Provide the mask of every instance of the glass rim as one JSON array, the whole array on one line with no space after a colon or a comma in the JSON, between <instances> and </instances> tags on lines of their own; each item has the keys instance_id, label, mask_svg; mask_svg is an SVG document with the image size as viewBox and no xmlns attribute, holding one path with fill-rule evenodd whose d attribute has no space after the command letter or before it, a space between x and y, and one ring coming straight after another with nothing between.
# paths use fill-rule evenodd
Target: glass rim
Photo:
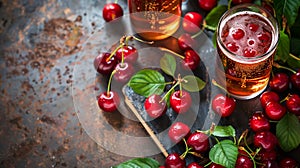
<instances>
[{"instance_id":1,"label":"glass rim","mask_svg":"<svg viewBox=\"0 0 300 168\"><path fill-rule=\"evenodd\" d=\"M267 10L262 7L255 4L248 3L235 6L225 12L220 19L217 28L217 36L216 41L217 39L217 44L219 44L220 48L230 54L230 57L234 57L236 59L246 61L253 61L248 63L252 63L261 59L266 58L270 55L272 55L272 52L276 49L279 42L279 37L280 35L277 21ZM238 55L227 49L227 48L224 44L221 39L221 32L222 32L220 28L221 24L221 22L225 20L225 18L233 12L235 13L242 12L242 11L237 9L248 9L245 11L250 11L261 15L268 20L274 32L274 36L272 35L273 40L268 51L263 54L254 56L255 57L247 57L240 55ZM259 9L259 10L264 12L268 15L266 16L258 12L253 10L253 8ZM238 10L235 12L233 11Z\"/></svg>"}]
</instances>

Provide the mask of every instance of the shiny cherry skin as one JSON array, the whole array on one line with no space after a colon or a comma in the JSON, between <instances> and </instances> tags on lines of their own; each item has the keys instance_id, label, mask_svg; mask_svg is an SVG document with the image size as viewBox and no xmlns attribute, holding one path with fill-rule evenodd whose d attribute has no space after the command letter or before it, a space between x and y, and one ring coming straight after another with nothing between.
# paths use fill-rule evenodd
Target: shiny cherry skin
<instances>
[{"instance_id":1,"label":"shiny cherry skin","mask_svg":"<svg viewBox=\"0 0 300 168\"><path fill-rule=\"evenodd\" d=\"M190 49L191 50L196 48L196 40L193 39L190 34L186 33L183 33L178 39L178 45L181 50L185 51Z\"/></svg>"},{"instance_id":2,"label":"shiny cherry skin","mask_svg":"<svg viewBox=\"0 0 300 168\"><path fill-rule=\"evenodd\" d=\"M286 101L286 106L289 112L291 112L297 115L300 115L300 96L296 94L292 94Z\"/></svg>"},{"instance_id":3,"label":"shiny cherry skin","mask_svg":"<svg viewBox=\"0 0 300 168\"><path fill-rule=\"evenodd\" d=\"M168 134L168 135L172 142L177 143L179 142L184 138L190 134L190 128L185 124L181 122L176 122L172 124L169 129Z\"/></svg>"},{"instance_id":4,"label":"shiny cherry skin","mask_svg":"<svg viewBox=\"0 0 300 168\"><path fill-rule=\"evenodd\" d=\"M226 96L227 95L221 94L217 94L213 99L212 104L212 108L214 112L222 116L222 117L226 117L230 116L233 112L236 106L236 100L234 98Z\"/></svg>"},{"instance_id":5,"label":"shiny cherry skin","mask_svg":"<svg viewBox=\"0 0 300 168\"><path fill-rule=\"evenodd\" d=\"M260 147L265 150L267 151L271 151L272 150L276 147L277 143L277 138L272 132L268 131L262 131L264 132L259 132L254 135L254 138L253 142L254 146L258 148Z\"/></svg>"},{"instance_id":6,"label":"shiny cherry skin","mask_svg":"<svg viewBox=\"0 0 300 168\"><path fill-rule=\"evenodd\" d=\"M127 62L128 62L132 64L136 63L136 62L138 58L138 53L136 48L132 46L128 45L126 45L121 48L117 50L116 54L116 58L120 61L122 60L122 52L124 56L124 60Z\"/></svg>"},{"instance_id":7,"label":"shiny cherry skin","mask_svg":"<svg viewBox=\"0 0 300 168\"><path fill-rule=\"evenodd\" d=\"M144 101L144 106L146 111L149 116L153 118L157 118L161 116L166 113L167 107L166 102L163 100L162 99L160 95L154 94L146 98L145 103Z\"/></svg>"},{"instance_id":8,"label":"shiny cherry skin","mask_svg":"<svg viewBox=\"0 0 300 168\"><path fill-rule=\"evenodd\" d=\"M217 4L217 0L198 0L198 1L200 8L206 11L209 11L213 9Z\"/></svg>"},{"instance_id":9,"label":"shiny cherry skin","mask_svg":"<svg viewBox=\"0 0 300 168\"><path fill-rule=\"evenodd\" d=\"M253 113L249 121L249 125L251 129L255 132L268 131L270 130L270 124L269 119L262 113L264 112L258 111L257 111Z\"/></svg>"},{"instance_id":10,"label":"shiny cherry skin","mask_svg":"<svg viewBox=\"0 0 300 168\"><path fill-rule=\"evenodd\" d=\"M209 167L210 168L226 168L223 166L215 163L211 163Z\"/></svg>"},{"instance_id":11,"label":"shiny cherry skin","mask_svg":"<svg viewBox=\"0 0 300 168\"><path fill-rule=\"evenodd\" d=\"M232 3L236 5L246 3L250 3L254 0L232 0Z\"/></svg>"},{"instance_id":12,"label":"shiny cherry skin","mask_svg":"<svg viewBox=\"0 0 300 168\"><path fill-rule=\"evenodd\" d=\"M124 62L122 63L118 63L115 68L116 72L113 76L115 81L122 83L124 83L128 82L131 77L134 73L135 72L134 68L130 63Z\"/></svg>"},{"instance_id":13,"label":"shiny cherry skin","mask_svg":"<svg viewBox=\"0 0 300 168\"><path fill-rule=\"evenodd\" d=\"M119 17L123 16L123 10L121 6L119 4L115 3L107 3L109 4L105 4L103 8L102 13L104 20L107 22L111 21Z\"/></svg>"},{"instance_id":14,"label":"shiny cherry skin","mask_svg":"<svg viewBox=\"0 0 300 168\"><path fill-rule=\"evenodd\" d=\"M186 70L195 70L198 66L200 62L200 58L198 54L193 50L186 50L184 53L185 57L182 62L183 68Z\"/></svg>"},{"instance_id":15,"label":"shiny cherry skin","mask_svg":"<svg viewBox=\"0 0 300 168\"><path fill-rule=\"evenodd\" d=\"M105 75L109 75L114 69L117 64L117 60L116 60L115 56L113 56L108 60L109 56L110 58L111 53L100 53L94 60L94 67L98 73Z\"/></svg>"},{"instance_id":16,"label":"shiny cherry skin","mask_svg":"<svg viewBox=\"0 0 300 168\"><path fill-rule=\"evenodd\" d=\"M120 103L120 99L118 93L114 92L115 91L110 91L108 95L107 92L104 92L99 95L98 100L98 104L101 109L106 112L112 112L116 110Z\"/></svg>"},{"instance_id":17,"label":"shiny cherry skin","mask_svg":"<svg viewBox=\"0 0 300 168\"><path fill-rule=\"evenodd\" d=\"M191 162L187 167L188 168L204 168L204 167L195 162Z\"/></svg>"},{"instance_id":18,"label":"shiny cherry skin","mask_svg":"<svg viewBox=\"0 0 300 168\"><path fill-rule=\"evenodd\" d=\"M260 161L275 160L277 159L277 153L275 149L268 151L261 149L263 150L260 150L258 154L259 158Z\"/></svg>"},{"instance_id":19,"label":"shiny cherry skin","mask_svg":"<svg viewBox=\"0 0 300 168\"><path fill-rule=\"evenodd\" d=\"M271 90L273 90L277 92L282 92L286 91L289 87L289 76L285 73L276 73L271 79L269 83Z\"/></svg>"},{"instance_id":20,"label":"shiny cherry skin","mask_svg":"<svg viewBox=\"0 0 300 168\"><path fill-rule=\"evenodd\" d=\"M290 79L293 87L294 88L300 91L300 68L297 73L291 75Z\"/></svg>"},{"instance_id":21,"label":"shiny cherry skin","mask_svg":"<svg viewBox=\"0 0 300 168\"><path fill-rule=\"evenodd\" d=\"M200 13L194 12L189 12L185 14L182 22L182 26L185 32L192 34L196 33L200 31L200 27L202 23L203 19L202 15Z\"/></svg>"},{"instance_id":22,"label":"shiny cherry skin","mask_svg":"<svg viewBox=\"0 0 300 168\"><path fill-rule=\"evenodd\" d=\"M269 102L265 108L265 112L269 119L278 121L279 120L286 114L286 107L282 105L278 102L270 102L270 104Z\"/></svg>"},{"instance_id":23,"label":"shiny cherry skin","mask_svg":"<svg viewBox=\"0 0 300 168\"><path fill-rule=\"evenodd\" d=\"M165 161L165 168L185 168L186 164L185 160L181 158L179 154L177 153L172 153L168 155Z\"/></svg>"},{"instance_id":24,"label":"shiny cherry skin","mask_svg":"<svg viewBox=\"0 0 300 168\"><path fill-rule=\"evenodd\" d=\"M296 160L293 159L289 157L286 157L282 159L279 161L279 167L282 168L298 168L299 165Z\"/></svg>"},{"instance_id":25,"label":"shiny cherry skin","mask_svg":"<svg viewBox=\"0 0 300 168\"><path fill-rule=\"evenodd\" d=\"M188 137L187 141L187 145L193 149L195 151L201 153L207 152L208 151L210 147L209 143L209 139L208 139L209 137L205 134L201 132L195 132L193 133Z\"/></svg>"},{"instance_id":26,"label":"shiny cherry skin","mask_svg":"<svg viewBox=\"0 0 300 168\"><path fill-rule=\"evenodd\" d=\"M253 168L253 162L249 157L242 155L238 156L238 157L236 161L235 168Z\"/></svg>"},{"instance_id":27,"label":"shiny cherry skin","mask_svg":"<svg viewBox=\"0 0 300 168\"><path fill-rule=\"evenodd\" d=\"M266 91L262 93L260 97L260 101L263 108L265 108L268 103L272 101L277 102L281 101L280 100L280 97L279 96L276 92L270 91Z\"/></svg>"},{"instance_id":28,"label":"shiny cherry skin","mask_svg":"<svg viewBox=\"0 0 300 168\"><path fill-rule=\"evenodd\" d=\"M259 166L259 168L279 168L279 167L278 163L274 160L267 160L265 161L262 162L262 165Z\"/></svg>"},{"instance_id":29,"label":"shiny cherry skin","mask_svg":"<svg viewBox=\"0 0 300 168\"><path fill-rule=\"evenodd\" d=\"M192 100L189 92L187 92L183 90L182 91L178 90L178 91L173 92L170 97L170 105L171 107L176 113L181 114L186 113L190 108L192 104Z\"/></svg>"}]
</instances>

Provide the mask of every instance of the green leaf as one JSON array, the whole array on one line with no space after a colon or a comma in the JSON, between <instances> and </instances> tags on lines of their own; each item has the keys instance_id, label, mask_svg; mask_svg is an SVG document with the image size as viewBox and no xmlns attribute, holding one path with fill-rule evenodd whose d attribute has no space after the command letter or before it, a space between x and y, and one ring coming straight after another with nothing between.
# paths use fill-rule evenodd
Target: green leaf
<instances>
[{"instance_id":1,"label":"green leaf","mask_svg":"<svg viewBox=\"0 0 300 168\"><path fill-rule=\"evenodd\" d=\"M298 14L298 10L300 5L300 0L275 0L273 1L276 14L276 18L277 18L280 24L281 24L283 15L287 20L287 23L290 28L293 24L294 24Z\"/></svg>"},{"instance_id":2,"label":"green leaf","mask_svg":"<svg viewBox=\"0 0 300 168\"><path fill-rule=\"evenodd\" d=\"M219 5L217 6L210 11L205 18L206 24L211 30L216 30L218 23L222 15L226 12L228 7L225 5Z\"/></svg>"},{"instance_id":3,"label":"green leaf","mask_svg":"<svg viewBox=\"0 0 300 168\"><path fill-rule=\"evenodd\" d=\"M174 77L175 72L176 68L176 62L175 58L171 55L169 54L165 54L160 60L160 66L163 71L167 74Z\"/></svg>"},{"instance_id":4,"label":"green leaf","mask_svg":"<svg viewBox=\"0 0 300 168\"><path fill-rule=\"evenodd\" d=\"M288 113L277 123L276 128L276 135L278 139L279 143L281 147L284 151L288 152L298 147L300 143L300 124L298 119L295 115L291 113Z\"/></svg>"},{"instance_id":5,"label":"green leaf","mask_svg":"<svg viewBox=\"0 0 300 168\"><path fill-rule=\"evenodd\" d=\"M290 50L290 40L287 34L284 33L284 31L280 31L280 36L278 45L276 55L275 60L280 60L284 62L288 59Z\"/></svg>"},{"instance_id":6,"label":"green leaf","mask_svg":"<svg viewBox=\"0 0 300 168\"><path fill-rule=\"evenodd\" d=\"M235 129L231 126L216 126L214 129L213 133L212 134L212 135L220 137L228 137L230 136L235 137L236 135Z\"/></svg>"},{"instance_id":7,"label":"green leaf","mask_svg":"<svg viewBox=\"0 0 300 168\"><path fill-rule=\"evenodd\" d=\"M143 69L135 74L130 80L128 84L133 90L136 93L143 96L147 97L153 94L162 94L165 86L165 80L163 76L158 71L150 69Z\"/></svg>"},{"instance_id":8,"label":"green leaf","mask_svg":"<svg viewBox=\"0 0 300 168\"><path fill-rule=\"evenodd\" d=\"M120 164L116 166L111 167L113 168L158 168L160 165L157 161L151 158L136 158L129 160Z\"/></svg>"},{"instance_id":9,"label":"green leaf","mask_svg":"<svg viewBox=\"0 0 300 168\"><path fill-rule=\"evenodd\" d=\"M214 145L211 149L209 153L209 159L213 162L221 165L226 167L227 168L234 168L237 159L238 153L238 147L230 140L224 140Z\"/></svg>"},{"instance_id":10,"label":"green leaf","mask_svg":"<svg viewBox=\"0 0 300 168\"><path fill-rule=\"evenodd\" d=\"M193 75L188 75L183 78L186 82L182 82L182 87L186 90L190 92L197 92L201 90L205 87L206 83L204 81L197 77Z\"/></svg>"}]
</instances>

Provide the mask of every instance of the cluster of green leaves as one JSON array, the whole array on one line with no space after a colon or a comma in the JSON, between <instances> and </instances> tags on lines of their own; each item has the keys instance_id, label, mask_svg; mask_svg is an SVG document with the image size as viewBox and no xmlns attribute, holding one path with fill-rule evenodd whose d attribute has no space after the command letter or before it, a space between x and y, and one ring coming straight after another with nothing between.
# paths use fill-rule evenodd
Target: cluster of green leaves
<instances>
[{"instance_id":1,"label":"cluster of green leaves","mask_svg":"<svg viewBox=\"0 0 300 168\"><path fill-rule=\"evenodd\" d=\"M277 19L280 31L280 36L276 54L275 57L275 61L282 62L280 63L286 64L290 67L296 69L300 69L300 47L299 49L300 43L300 16L299 14L300 0L269 0L267 1L270 5L273 4L274 11L276 19ZM204 27L210 30L215 31L217 28L218 23L221 17L230 7L231 1L229 1L227 5L219 5L210 11L205 18L205 23ZM255 0L254 3L258 5L262 5L262 0ZM216 34L213 40L214 44L216 44Z\"/></svg>"},{"instance_id":2,"label":"cluster of green leaves","mask_svg":"<svg viewBox=\"0 0 300 168\"><path fill-rule=\"evenodd\" d=\"M166 82L164 77L161 73L156 70L152 69L144 69L139 71L134 75L132 77L128 83L128 85L132 88L134 92L140 95L147 97L151 95L156 94L160 95L164 93L164 89L167 84L170 84L170 82ZM205 87L206 83L202 80L196 76L192 75L187 75L182 78L183 82L181 82L181 84L182 88L190 92L196 92L201 90ZM160 67L165 74L172 76L175 80L176 76L175 72L176 70L176 60L173 56L169 54L165 54L160 60Z\"/></svg>"}]
</instances>

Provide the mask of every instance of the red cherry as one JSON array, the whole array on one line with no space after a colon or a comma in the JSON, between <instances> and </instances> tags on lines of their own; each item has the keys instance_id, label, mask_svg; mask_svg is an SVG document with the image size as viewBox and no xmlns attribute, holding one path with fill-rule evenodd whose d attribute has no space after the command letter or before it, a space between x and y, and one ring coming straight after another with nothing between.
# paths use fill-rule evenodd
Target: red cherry
<instances>
[{"instance_id":1,"label":"red cherry","mask_svg":"<svg viewBox=\"0 0 300 168\"><path fill-rule=\"evenodd\" d=\"M190 133L190 128L185 124L181 122L177 122L173 123L170 127L169 132L168 130L168 135L172 142L177 143L181 141L184 137Z\"/></svg>"},{"instance_id":2,"label":"red cherry","mask_svg":"<svg viewBox=\"0 0 300 168\"><path fill-rule=\"evenodd\" d=\"M256 32L258 29L259 27L260 26L254 23L250 23L249 26L249 30L252 30L250 31Z\"/></svg>"},{"instance_id":3,"label":"red cherry","mask_svg":"<svg viewBox=\"0 0 300 168\"><path fill-rule=\"evenodd\" d=\"M262 3L262 7L273 16L274 16L274 10L272 6L270 6L272 5L267 2L263 1Z\"/></svg>"},{"instance_id":4,"label":"red cherry","mask_svg":"<svg viewBox=\"0 0 300 168\"><path fill-rule=\"evenodd\" d=\"M226 168L223 166L215 163L211 163L209 167L210 168Z\"/></svg>"},{"instance_id":5,"label":"red cherry","mask_svg":"<svg viewBox=\"0 0 300 168\"><path fill-rule=\"evenodd\" d=\"M236 161L235 168L253 168L253 164L252 160L248 157L243 155L242 155L238 156L238 157Z\"/></svg>"},{"instance_id":6,"label":"red cherry","mask_svg":"<svg viewBox=\"0 0 300 168\"><path fill-rule=\"evenodd\" d=\"M124 62L122 63L118 63L116 67L115 68L116 72L113 77L114 77L115 80L121 83L126 83L131 77L134 74L135 70L134 72L134 68L130 63Z\"/></svg>"},{"instance_id":7,"label":"red cherry","mask_svg":"<svg viewBox=\"0 0 300 168\"><path fill-rule=\"evenodd\" d=\"M165 168L185 168L186 164L185 160L181 158L179 154L177 153L172 153L168 155L165 161Z\"/></svg>"},{"instance_id":8,"label":"red cherry","mask_svg":"<svg viewBox=\"0 0 300 168\"><path fill-rule=\"evenodd\" d=\"M289 87L289 78L287 74L285 73L276 73L272 78L269 83L271 89L277 92L282 92L286 91Z\"/></svg>"},{"instance_id":9,"label":"red cherry","mask_svg":"<svg viewBox=\"0 0 300 168\"><path fill-rule=\"evenodd\" d=\"M121 48L117 50L116 54L116 58L120 61L122 60L122 53L123 51L124 59L125 61L133 64L136 63L136 62L138 58L138 53L136 49L137 48L133 48L135 47L128 45L126 45Z\"/></svg>"},{"instance_id":10,"label":"red cherry","mask_svg":"<svg viewBox=\"0 0 300 168\"><path fill-rule=\"evenodd\" d=\"M259 33L257 36L260 41L263 45L268 45L270 43L271 37L270 33L266 32L262 32L264 33Z\"/></svg>"},{"instance_id":11,"label":"red cherry","mask_svg":"<svg viewBox=\"0 0 300 168\"><path fill-rule=\"evenodd\" d=\"M264 132L259 132L254 135L254 140L253 142L254 146L259 148L260 147L265 150L267 151L271 151L272 150L276 147L277 143L277 138L274 134L269 131L262 131Z\"/></svg>"},{"instance_id":12,"label":"red cherry","mask_svg":"<svg viewBox=\"0 0 300 168\"><path fill-rule=\"evenodd\" d=\"M227 49L231 51L232 52L237 52L239 50L239 46L234 42L230 42L226 44Z\"/></svg>"},{"instance_id":13,"label":"red cherry","mask_svg":"<svg viewBox=\"0 0 300 168\"><path fill-rule=\"evenodd\" d=\"M113 20L119 17L123 16L123 10L121 6L119 4L115 3L107 3L109 4L105 4L102 12L103 17L106 22L112 21Z\"/></svg>"},{"instance_id":14,"label":"red cherry","mask_svg":"<svg viewBox=\"0 0 300 168\"><path fill-rule=\"evenodd\" d=\"M153 118L157 118L161 116L165 113L167 109L166 103L163 99L163 102L161 96L157 95L158 94L154 94L150 96L145 100L144 105L145 109L149 116Z\"/></svg>"},{"instance_id":15,"label":"red cherry","mask_svg":"<svg viewBox=\"0 0 300 168\"><path fill-rule=\"evenodd\" d=\"M278 159L277 158L277 153L274 149L269 151L263 150L261 150L258 155L259 156L259 160L261 161L265 161L270 160L270 161Z\"/></svg>"},{"instance_id":16,"label":"red cherry","mask_svg":"<svg viewBox=\"0 0 300 168\"><path fill-rule=\"evenodd\" d=\"M298 90L300 90L300 70L298 70L298 72L292 75L291 76L291 80L290 78L293 88L294 88Z\"/></svg>"},{"instance_id":17,"label":"red cherry","mask_svg":"<svg viewBox=\"0 0 300 168\"><path fill-rule=\"evenodd\" d=\"M188 168L204 168L204 167L195 162L191 162L187 167Z\"/></svg>"},{"instance_id":18,"label":"red cherry","mask_svg":"<svg viewBox=\"0 0 300 168\"><path fill-rule=\"evenodd\" d=\"M279 95L275 92L271 91L265 91L260 97L260 101L263 108L265 108L268 103L272 101L277 102L281 101L280 100L280 99Z\"/></svg>"},{"instance_id":19,"label":"red cherry","mask_svg":"<svg viewBox=\"0 0 300 168\"><path fill-rule=\"evenodd\" d=\"M257 55L257 51L253 48L248 47L244 49L244 56L247 57L253 57Z\"/></svg>"},{"instance_id":20,"label":"red cherry","mask_svg":"<svg viewBox=\"0 0 300 168\"><path fill-rule=\"evenodd\" d=\"M232 0L232 3L236 5L246 3L250 3L254 0Z\"/></svg>"},{"instance_id":21,"label":"red cherry","mask_svg":"<svg viewBox=\"0 0 300 168\"><path fill-rule=\"evenodd\" d=\"M94 60L94 67L98 73L105 75L109 75L114 69L117 64L117 59L116 61L115 56L113 56L108 60L107 60L110 56L112 54L108 53L100 53Z\"/></svg>"},{"instance_id":22,"label":"red cherry","mask_svg":"<svg viewBox=\"0 0 300 168\"><path fill-rule=\"evenodd\" d=\"M217 4L217 0L198 0L198 1L200 8L205 9L203 10L209 11L213 9Z\"/></svg>"},{"instance_id":23,"label":"red cherry","mask_svg":"<svg viewBox=\"0 0 300 168\"><path fill-rule=\"evenodd\" d=\"M210 146L209 143L209 139L208 139L209 137L205 134L201 132L195 132L193 133L188 137L187 144L189 147L193 148L194 151L202 153L207 152Z\"/></svg>"},{"instance_id":24,"label":"red cherry","mask_svg":"<svg viewBox=\"0 0 300 168\"><path fill-rule=\"evenodd\" d=\"M212 104L212 108L214 112L222 116L222 117L226 117L230 116L233 112L235 108L236 104L236 102L234 98L226 96L222 94L217 94L213 99Z\"/></svg>"},{"instance_id":25,"label":"red cherry","mask_svg":"<svg viewBox=\"0 0 300 168\"><path fill-rule=\"evenodd\" d=\"M256 111L258 112L253 113L250 119L249 123L250 127L254 132L269 131L270 129L270 124L268 118L267 119L261 111Z\"/></svg>"},{"instance_id":26,"label":"red cherry","mask_svg":"<svg viewBox=\"0 0 300 168\"><path fill-rule=\"evenodd\" d=\"M180 49L184 51L190 49L195 49L196 47L196 41L192 38L190 34L185 33L181 35L178 39L178 45Z\"/></svg>"},{"instance_id":27,"label":"red cherry","mask_svg":"<svg viewBox=\"0 0 300 168\"><path fill-rule=\"evenodd\" d=\"M286 157L282 159L279 161L279 167L282 168L298 168L299 165L296 160L293 159L289 157Z\"/></svg>"},{"instance_id":28,"label":"red cherry","mask_svg":"<svg viewBox=\"0 0 300 168\"><path fill-rule=\"evenodd\" d=\"M185 57L182 62L183 68L187 70L195 70L198 66L200 62L200 58L198 54L193 50L186 50L184 53Z\"/></svg>"},{"instance_id":29,"label":"red cherry","mask_svg":"<svg viewBox=\"0 0 300 168\"><path fill-rule=\"evenodd\" d=\"M117 93L112 91L110 91L108 96L107 92L104 92L99 95L98 100L98 104L100 108L106 112L111 112L115 111L120 103L120 99Z\"/></svg>"},{"instance_id":30,"label":"red cherry","mask_svg":"<svg viewBox=\"0 0 300 168\"><path fill-rule=\"evenodd\" d=\"M296 94L292 94L288 99L287 101L286 99L286 106L289 112L291 112L297 115L300 115L300 96L299 96Z\"/></svg>"},{"instance_id":31,"label":"red cherry","mask_svg":"<svg viewBox=\"0 0 300 168\"><path fill-rule=\"evenodd\" d=\"M179 114L186 113L190 108L192 104L192 100L190 94L188 92L181 90L183 91L178 90L178 91L173 92L170 97L170 105L175 112Z\"/></svg>"},{"instance_id":32,"label":"red cherry","mask_svg":"<svg viewBox=\"0 0 300 168\"><path fill-rule=\"evenodd\" d=\"M277 120L277 121L281 119L285 114L286 112L286 108L283 106L278 102L271 102L269 103L268 103L265 109L265 112L268 117L269 118L273 120Z\"/></svg>"},{"instance_id":33,"label":"red cherry","mask_svg":"<svg viewBox=\"0 0 300 168\"><path fill-rule=\"evenodd\" d=\"M198 32L200 31L200 27L203 19L202 15L196 12L189 12L185 14L182 22L183 30L184 28L185 32L193 34Z\"/></svg>"},{"instance_id":34,"label":"red cherry","mask_svg":"<svg viewBox=\"0 0 300 168\"><path fill-rule=\"evenodd\" d=\"M267 160L263 162L262 165L259 166L259 168L279 168L278 163L274 160Z\"/></svg>"},{"instance_id":35,"label":"red cherry","mask_svg":"<svg viewBox=\"0 0 300 168\"><path fill-rule=\"evenodd\" d=\"M232 37L236 40L238 40L244 37L245 33L242 29L238 28L239 29L235 29L230 33L232 33Z\"/></svg>"}]
</instances>

